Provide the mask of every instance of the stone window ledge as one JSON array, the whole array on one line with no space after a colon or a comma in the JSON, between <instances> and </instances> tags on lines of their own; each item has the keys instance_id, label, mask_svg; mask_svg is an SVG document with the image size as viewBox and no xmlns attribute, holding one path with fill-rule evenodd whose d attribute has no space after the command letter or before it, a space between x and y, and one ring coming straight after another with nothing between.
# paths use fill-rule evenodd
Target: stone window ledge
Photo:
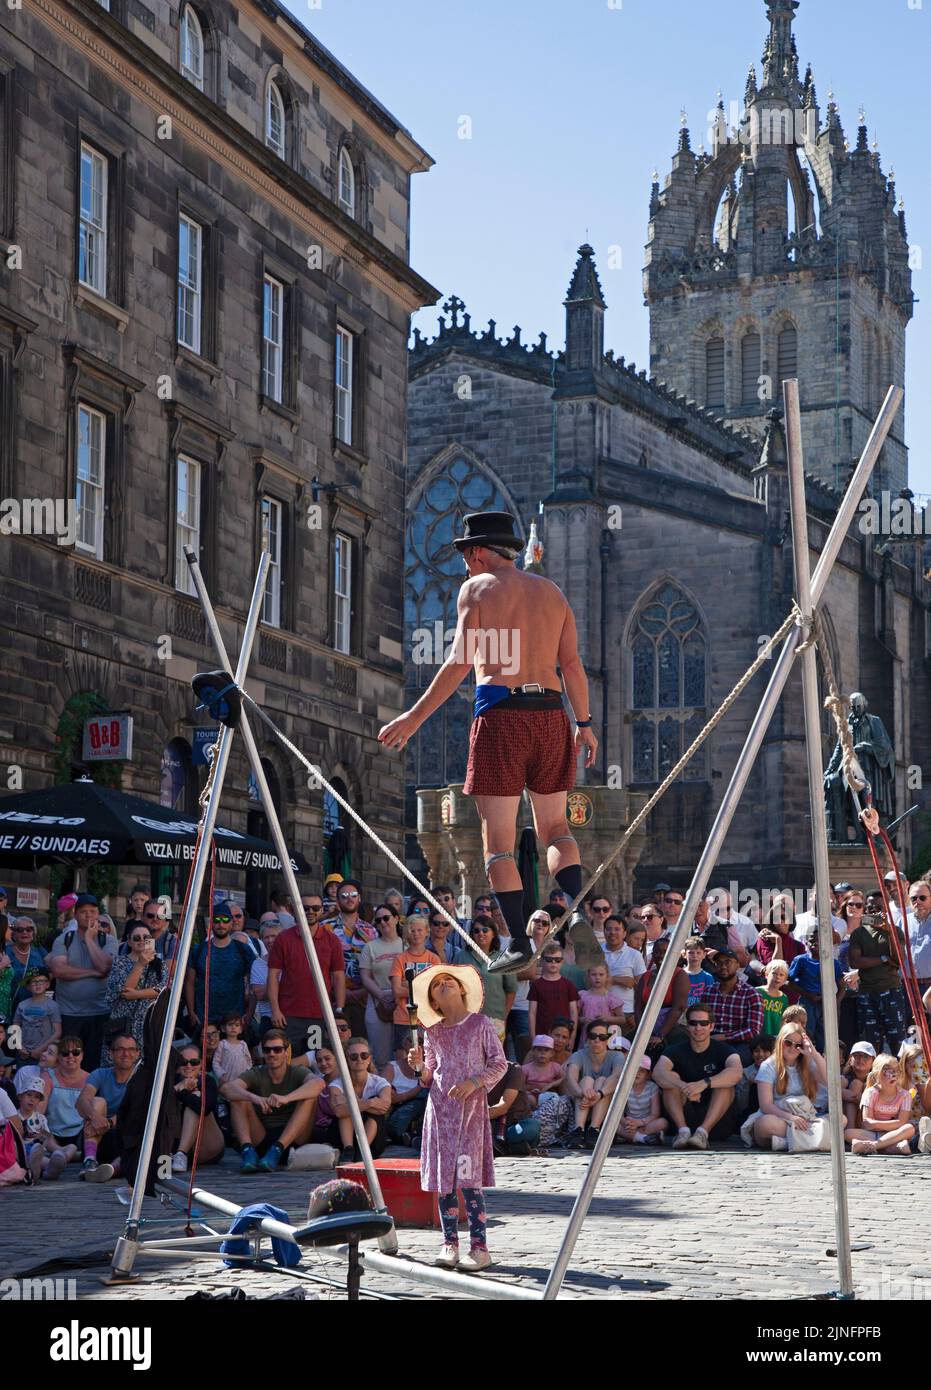
<instances>
[{"instance_id":1,"label":"stone window ledge","mask_svg":"<svg viewBox=\"0 0 931 1390\"><path fill-rule=\"evenodd\" d=\"M124 333L130 321L129 313L115 304L99 295L81 283L77 283L74 288L74 300L75 304L95 311L115 325L120 333Z\"/></svg>"}]
</instances>

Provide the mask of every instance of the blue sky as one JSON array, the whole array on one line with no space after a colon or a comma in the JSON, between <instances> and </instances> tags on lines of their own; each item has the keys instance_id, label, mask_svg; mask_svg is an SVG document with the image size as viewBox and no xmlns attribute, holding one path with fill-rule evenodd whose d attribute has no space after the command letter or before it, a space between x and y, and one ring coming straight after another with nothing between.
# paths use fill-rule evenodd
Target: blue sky
<instances>
[{"instance_id":1,"label":"blue sky","mask_svg":"<svg viewBox=\"0 0 931 1390\"><path fill-rule=\"evenodd\" d=\"M320 0L320 9L294 1L289 7L388 108L437 161L432 171L413 179L412 264L436 286L465 300L475 328L495 317L500 338L519 323L526 343L546 331L551 347L564 341L563 299L579 244L588 238L595 249L606 299L606 345L641 367L648 365L648 326L641 285L651 170L665 178L677 140L680 109L687 110L694 149L705 136L717 90L742 105L747 68L759 60L768 28L765 0L509 0ZM855 140L859 106L865 106L871 140L877 136L884 171L894 167L913 248L926 238L931 199L927 165L931 121L925 87L931 50L931 0L802 0L795 24L802 71L810 60L823 113L832 85L847 135ZM918 306L907 336L906 435L911 451L911 485L917 493L931 493L931 394L926 385L931 356L931 302ZM919 300L931 271L930 244L912 282ZM436 311L428 308L413 321L432 337ZM620 247L620 268L607 267L611 247ZM471 139L460 139L461 117L471 120Z\"/></svg>"}]
</instances>

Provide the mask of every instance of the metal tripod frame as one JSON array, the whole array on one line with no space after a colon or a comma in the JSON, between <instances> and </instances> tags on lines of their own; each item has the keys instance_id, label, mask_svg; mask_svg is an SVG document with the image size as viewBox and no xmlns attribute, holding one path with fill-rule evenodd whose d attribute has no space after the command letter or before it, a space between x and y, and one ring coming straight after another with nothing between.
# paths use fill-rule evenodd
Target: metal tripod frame
<instances>
[{"instance_id":1,"label":"metal tripod frame","mask_svg":"<svg viewBox=\"0 0 931 1390\"><path fill-rule=\"evenodd\" d=\"M221 729L203 821L203 831L193 865L186 912L181 923L167 1013L157 1059L131 1202L124 1232L115 1245L110 1274L114 1281L131 1277L138 1246L141 1215L175 1029L200 898L211 854L213 834L235 730L224 725ZM297 918L297 928L301 934L326 1026L332 1039L337 1037L335 1016L314 945L288 849L247 716L243 709L237 721ZM219 660L238 688L245 684L265 592L269 561L267 550L261 555L235 674L225 648L216 616L194 552L186 548L185 553ZM334 1053L375 1211L387 1212L343 1047L336 1045ZM394 1226L378 1240L383 1254L392 1255L399 1249Z\"/></svg>"}]
</instances>

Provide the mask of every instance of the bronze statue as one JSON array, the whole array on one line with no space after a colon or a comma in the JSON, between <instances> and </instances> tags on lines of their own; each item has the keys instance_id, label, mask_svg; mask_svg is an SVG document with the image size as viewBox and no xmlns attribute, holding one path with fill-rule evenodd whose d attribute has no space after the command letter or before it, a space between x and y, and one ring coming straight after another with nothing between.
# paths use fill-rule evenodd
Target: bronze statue
<instances>
[{"instance_id":1,"label":"bronze statue","mask_svg":"<svg viewBox=\"0 0 931 1390\"><path fill-rule=\"evenodd\" d=\"M855 754L872 791L873 803L883 823L891 820L895 813L895 758L894 749L881 718L867 713L868 703L863 693L855 692L850 696L847 721ZM853 828L857 842L865 843L865 834L856 813L842 766L842 747L839 739L824 775L825 807L827 819L829 843L842 846L850 842L849 829Z\"/></svg>"}]
</instances>

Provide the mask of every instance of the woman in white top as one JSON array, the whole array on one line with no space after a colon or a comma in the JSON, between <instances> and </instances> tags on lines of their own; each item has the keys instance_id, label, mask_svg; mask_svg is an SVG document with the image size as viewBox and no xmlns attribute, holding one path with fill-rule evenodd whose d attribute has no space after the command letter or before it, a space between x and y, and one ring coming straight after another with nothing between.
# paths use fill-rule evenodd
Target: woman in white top
<instances>
[{"instance_id":1,"label":"woman in white top","mask_svg":"<svg viewBox=\"0 0 931 1390\"><path fill-rule=\"evenodd\" d=\"M753 1126L754 1140L764 1149L783 1150L788 1148L788 1133L790 1126L802 1131L809 1129L810 1122L802 1116L793 1114L784 1102L806 1095L819 1112L827 1108L827 1074L825 1060L815 1049L809 1037L794 1023L783 1025L776 1039L774 1053L760 1065L756 1079L760 1115Z\"/></svg>"},{"instance_id":2,"label":"woman in white top","mask_svg":"<svg viewBox=\"0 0 931 1390\"><path fill-rule=\"evenodd\" d=\"M395 958L403 949L403 942L398 932L399 916L396 906L384 901L375 908L372 919L379 933L378 940L367 943L360 954L360 979L367 993L365 1016L366 1032L372 1048L376 1066L383 1067L392 1056L393 1029L392 1022L396 1004L390 980L390 972Z\"/></svg>"}]
</instances>

